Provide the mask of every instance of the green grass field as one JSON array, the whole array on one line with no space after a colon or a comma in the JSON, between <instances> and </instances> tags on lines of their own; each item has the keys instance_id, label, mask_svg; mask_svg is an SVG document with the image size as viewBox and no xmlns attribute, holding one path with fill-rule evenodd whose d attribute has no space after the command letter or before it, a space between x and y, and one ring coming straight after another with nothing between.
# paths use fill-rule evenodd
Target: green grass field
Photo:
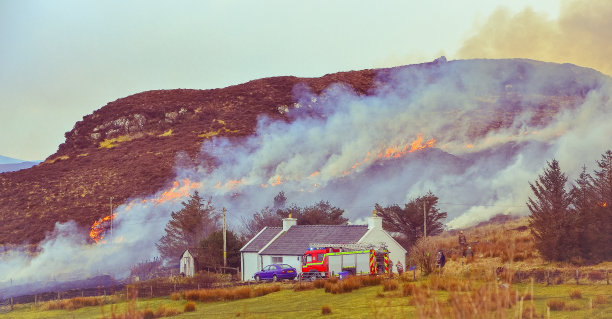
<instances>
[{"instance_id":1,"label":"green grass field","mask_svg":"<svg viewBox=\"0 0 612 319\"><path fill-rule=\"evenodd\" d=\"M424 315L417 309L415 297L402 297L401 285L398 290L383 292L383 285L362 287L349 293L336 294L326 293L323 288L301 291L293 291L290 284L284 284L282 290L264 296L232 301L221 301L205 303L196 302L196 311L183 313L172 318L289 318L293 319L319 317L336 318L417 318ZM523 300L522 309L534 304L537 315L547 319L547 301L552 299L565 302L566 307L576 310L550 311L550 318L612 318L612 287L604 285L574 285L568 284L549 286L538 284L516 284L511 287L516 289L520 297L526 294L534 296L533 300ZM0 314L0 318L103 318L102 309L106 318L112 318L112 311L117 315L124 315L130 308L142 311L146 309L156 310L162 305L168 308L173 308L182 312L187 301L183 299L175 300L167 298L140 299L130 302L120 302L114 305L111 312L111 305L86 307L74 310L45 310L40 306L35 307L31 304L17 305L11 313ZM441 308L448 305L449 292L442 290L431 290L427 303L439 304ZM512 307L503 311L502 318L517 318L521 304L517 303ZM570 292L580 290L581 298L571 300ZM325 315L321 314L323 305L328 305L332 313ZM598 304L594 301L604 295L607 302ZM427 289L428 281L422 281L415 284ZM486 313L473 316L487 318Z\"/></svg>"}]
</instances>

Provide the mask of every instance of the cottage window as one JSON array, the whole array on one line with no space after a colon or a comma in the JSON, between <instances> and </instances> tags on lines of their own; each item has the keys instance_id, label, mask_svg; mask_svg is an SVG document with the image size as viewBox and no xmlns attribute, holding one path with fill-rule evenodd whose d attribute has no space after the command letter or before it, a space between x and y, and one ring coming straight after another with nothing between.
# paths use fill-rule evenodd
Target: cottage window
<instances>
[{"instance_id":1,"label":"cottage window","mask_svg":"<svg viewBox=\"0 0 612 319\"><path fill-rule=\"evenodd\" d=\"M278 257L280 256L274 256L276 257L272 257L272 263L281 263L283 262L283 258L282 256Z\"/></svg>"}]
</instances>

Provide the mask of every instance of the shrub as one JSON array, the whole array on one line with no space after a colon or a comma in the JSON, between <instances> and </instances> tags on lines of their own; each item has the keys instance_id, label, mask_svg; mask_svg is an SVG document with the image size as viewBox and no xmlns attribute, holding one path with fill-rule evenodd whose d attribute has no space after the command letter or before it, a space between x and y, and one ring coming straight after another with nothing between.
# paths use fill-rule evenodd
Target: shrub
<instances>
[{"instance_id":1,"label":"shrub","mask_svg":"<svg viewBox=\"0 0 612 319\"><path fill-rule=\"evenodd\" d=\"M594 304L607 304L608 302L608 296L602 295L597 295L593 301Z\"/></svg>"},{"instance_id":2,"label":"shrub","mask_svg":"<svg viewBox=\"0 0 612 319\"><path fill-rule=\"evenodd\" d=\"M300 282L296 284L295 283L293 290L296 291L302 291L306 290L315 289L315 286L313 282L304 283Z\"/></svg>"},{"instance_id":3,"label":"shrub","mask_svg":"<svg viewBox=\"0 0 612 319\"><path fill-rule=\"evenodd\" d=\"M577 290L570 291L569 295L571 299L581 299L582 297L582 293L581 291L576 289Z\"/></svg>"},{"instance_id":4,"label":"shrub","mask_svg":"<svg viewBox=\"0 0 612 319\"><path fill-rule=\"evenodd\" d=\"M143 319L153 319L155 318L155 314L154 314L153 310L149 309L145 309L143 313Z\"/></svg>"},{"instance_id":5,"label":"shrub","mask_svg":"<svg viewBox=\"0 0 612 319\"><path fill-rule=\"evenodd\" d=\"M432 237L426 237L418 240L412 248L409 257L409 264L413 265L417 265L421 268L425 275L432 273L436 267L436 259L437 245L435 241Z\"/></svg>"},{"instance_id":6,"label":"shrub","mask_svg":"<svg viewBox=\"0 0 612 319\"><path fill-rule=\"evenodd\" d=\"M192 312L196 310L196 304L194 302L190 301L186 303L184 307L184 312Z\"/></svg>"},{"instance_id":7,"label":"shrub","mask_svg":"<svg viewBox=\"0 0 612 319\"><path fill-rule=\"evenodd\" d=\"M551 300L547 300L546 304L550 309L552 311L560 311L564 310L565 306L565 302L563 300L555 299L549 299Z\"/></svg>"},{"instance_id":8,"label":"shrub","mask_svg":"<svg viewBox=\"0 0 612 319\"><path fill-rule=\"evenodd\" d=\"M384 281L383 282L383 291L389 291L396 290L398 289L398 285L397 281L393 280L386 280Z\"/></svg>"},{"instance_id":9,"label":"shrub","mask_svg":"<svg viewBox=\"0 0 612 319\"><path fill-rule=\"evenodd\" d=\"M592 281L597 281L604 280L605 278L604 272L600 271L592 271L588 273L588 279Z\"/></svg>"},{"instance_id":10,"label":"shrub","mask_svg":"<svg viewBox=\"0 0 612 319\"><path fill-rule=\"evenodd\" d=\"M525 305L524 309L523 307L522 318L538 318L539 316L537 315L535 305Z\"/></svg>"},{"instance_id":11,"label":"shrub","mask_svg":"<svg viewBox=\"0 0 612 319\"><path fill-rule=\"evenodd\" d=\"M331 314L332 312L331 307L328 305L323 305L321 310L321 314L324 315Z\"/></svg>"},{"instance_id":12,"label":"shrub","mask_svg":"<svg viewBox=\"0 0 612 319\"><path fill-rule=\"evenodd\" d=\"M170 295L170 299L173 300L180 300L181 296L179 293L173 293Z\"/></svg>"},{"instance_id":13,"label":"shrub","mask_svg":"<svg viewBox=\"0 0 612 319\"><path fill-rule=\"evenodd\" d=\"M358 280L360 281L361 285L365 287L368 286L376 286L381 284L381 277L371 275L369 276L364 276L352 277L355 278L359 278ZM351 277L347 278L348 279Z\"/></svg>"},{"instance_id":14,"label":"shrub","mask_svg":"<svg viewBox=\"0 0 612 319\"><path fill-rule=\"evenodd\" d=\"M575 303L569 303L565 305L564 310L567 311L574 311L582 309L583 308L579 305Z\"/></svg>"},{"instance_id":15,"label":"shrub","mask_svg":"<svg viewBox=\"0 0 612 319\"><path fill-rule=\"evenodd\" d=\"M324 288L327 281L322 279L316 279L313 283L314 287L317 288Z\"/></svg>"},{"instance_id":16,"label":"shrub","mask_svg":"<svg viewBox=\"0 0 612 319\"><path fill-rule=\"evenodd\" d=\"M163 305L160 305L156 311L155 312L155 318L157 318L173 316L177 315L181 313L180 311L174 308L167 308Z\"/></svg>"},{"instance_id":17,"label":"shrub","mask_svg":"<svg viewBox=\"0 0 612 319\"><path fill-rule=\"evenodd\" d=\"M410 296L414 294L416 287L414 284L410 283L404 283L402 290L402 296L407 297L405 296Z\"/></svg>"}]
</instances>

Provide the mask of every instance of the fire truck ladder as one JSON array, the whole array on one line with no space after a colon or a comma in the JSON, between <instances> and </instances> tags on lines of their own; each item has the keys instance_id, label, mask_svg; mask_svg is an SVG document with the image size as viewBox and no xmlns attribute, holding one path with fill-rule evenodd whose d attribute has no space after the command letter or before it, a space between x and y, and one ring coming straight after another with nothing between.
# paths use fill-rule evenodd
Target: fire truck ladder
<instances>
[{"instance_id":1,"label":"fire truck ladder","mask_svg":"<svg viewBox=\"0 0 612 319\"><path fill-rule=\"evenodd\" d=\"M325 248L340 248L356 250L382 250L387 249L387 245L383 242L377 244L373 243L348 243L344 244L316 243L310 243L308 247Z\"/></svg>"}]
</instances>

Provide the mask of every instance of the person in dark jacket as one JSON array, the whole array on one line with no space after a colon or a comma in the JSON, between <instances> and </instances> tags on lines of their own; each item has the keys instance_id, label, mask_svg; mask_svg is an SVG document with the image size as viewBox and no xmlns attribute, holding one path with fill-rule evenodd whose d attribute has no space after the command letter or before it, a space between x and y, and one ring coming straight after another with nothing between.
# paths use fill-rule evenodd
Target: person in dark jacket
<instances>
[{"instance_id":1,"label":"person in dark jacket","mask_svg":"<svg viewBox=\"0 0 612 319\"><path fill-rule=\"evenodd\" d=\"M436 262L439 272L440 275L442 271L443 266L444 267L446 260L445 261L445 256L442 250L437 251Z\"/></svg>"}]
</instances>

